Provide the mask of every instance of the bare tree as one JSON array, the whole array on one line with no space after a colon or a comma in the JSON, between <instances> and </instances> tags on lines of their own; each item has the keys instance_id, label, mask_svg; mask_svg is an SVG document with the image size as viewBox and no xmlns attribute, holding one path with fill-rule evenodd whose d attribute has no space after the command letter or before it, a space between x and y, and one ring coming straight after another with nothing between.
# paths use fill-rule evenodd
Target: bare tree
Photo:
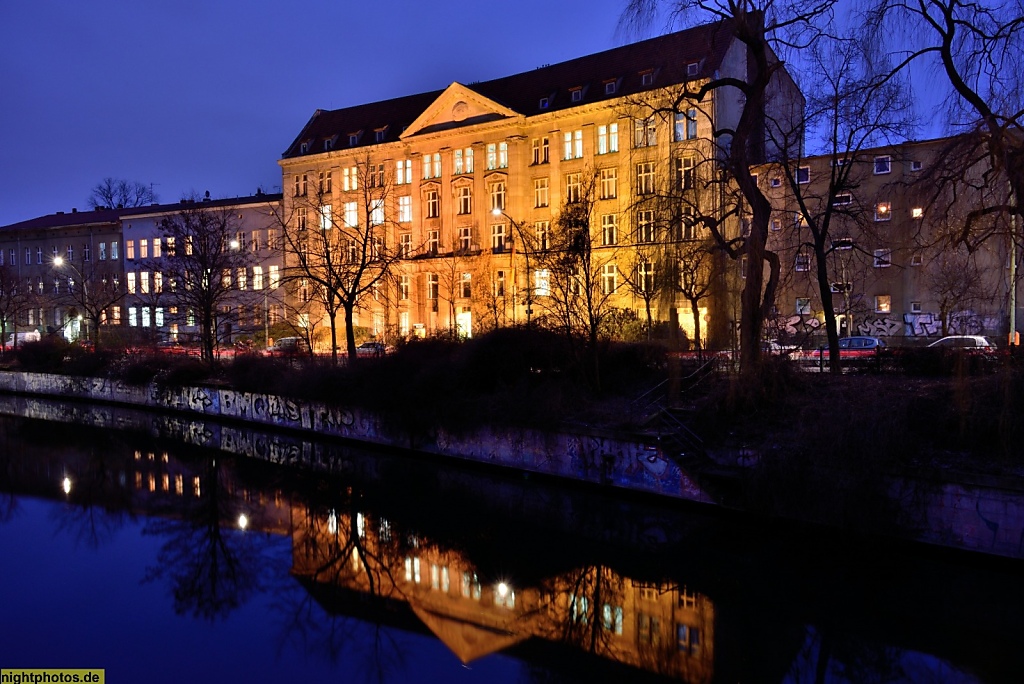
<instances>
[{"instance_id":1,"label":"bare tree","mask_svg":"<svg viewBox=\"0 0 1024 684\"><path fill-rule=\"evenodd\" d=\"M799 220L779 222L791 236L783 236L795 248L794 261L803 261L803 268L814 274L822 307L829 348L830 371L841 373L837 320L832 294L837 279L845 289L850 285L829 268L829 257L835 249L850 249L852 229L866 214L856 191L866 176L870 176L870 160L861 159L861 152L867 148L899 140L911 130L910 103L903 83L886 72L877 72L870 67L854 41L822 37L813 45L809 55L812 89L805 115L791 122L779 121L768 129L775 144L784 153L781 163L773 164L770 173L785 179L785 188ZM805 131L818 137L817 145L829 162L826 181L810 178L810 169L801 164ZM808 261L812 255L814 262L813 272Z\"/></svg>"},{"instance_id":2,"label":"bare tree","mask_svg":"<svg viewBox=\"0 0 1024 684\"><path fill-rule=\"evenodd\" d=\"M239 302L240 292L232 285L237 274L256 263L254 254L237 243L237 214L227 209L203 206L199 201L186 202L182 210L160 221L166 246L161 265L169 300L176 303L181 317L190 310L194 313L200 329L202 359L212 362L217 342L217 321L221 308Z\"/></svg>"},{"instance_id":3,"label":"bare tree","mask_svg":"<svg viewBox=\"0 0 1024 684\"><path fill-rule=\"evenodd\" d=\"M716 156L724 175L716 174L708 178L724 181L738 189L745 213L749 213L749 230L738 242L726 236L714 220L706 224L722 249L732 258L746 257L745 278L741 296L740 339L741 375L752 379L760 366L762 326L774 305L779 279L778 256L766 248L772 207L758 186L750 168L765 161L768 152L765 143L765 112L769 107L784 113L787 107L799 107L803 103L772 100L790 80L776 52L791 48L806 48L819 37L830 19L835 0L819 0L809 3L792 0L727 3L702 0L630 0L623 16L624 24L646 26L666 11L673 23L680 21L693 24L718 21L716 30L728 31L743 51L744 68L735 74L725 71L686 84L678 90L670 107L657 110L668 115L679 115L694 104L704 103L708 97L739 102L738 116L713 119L712 139L717 147Z\"/></svg>"},{"instance_id":4,"label":"bare tree","mask_svg":"<svg viewBox=\"0 0 1024 684\"><path fill-rule=\"evenodd\" d=\"M970 3L957 0L925 0L909 3L898 0L875 0L866 16L865 29L870 45L889 50L895 57L896 70L920 63L937 68L944 74L949 87L948 116L953 129L965 134L959 142L964 168L976 167L983 160L985 178L989 185L1006 184L1010 191L1002 202L979 206L970 213L961 228L959 239L972 244L980 242L972 232L977 220L999 213L1021 216L1020 198L1024 190L1024 95L1019 76L1024 63L1024 13L1019 2ZM954 180L957 175L946 173L946 181Z\"/></svg>"},{"instance_id":5,"label":"bare tree","mask_svg":"<svg viewBox=\"0 0 1024 684\"><path fill-rule=\"evenodd\" d=\"M5 350L9 328L16 331L17 322L22 316L29 306L31 294L22 283L18 282L16 270L10 265L2 265L0 269L0 351Z\"/></svg>"},{"instance_id":6,"label":"bare tree","mask_svg":"<svg viewBox=\"0 0 1024 684\"><path fill-rule=\"evenodd\" d=\"M110 208L114 209L145 206L157 202L158 198L150 185L148 186L140 182L106 177L94 187L88 201L92 209Z\"/></svg>"},{"instance_id":7,"label":"bare tree","mask_svg":"<svg viewBox=\"0 0 1024 684\"><path fill-rule=\"evenodd\" d=\"M700 305L712 292L715 274L715 253L716 246L713 240L706 237L680 242L676 248L675 270L671 273L674 278L673 287L686 299L690 306L694 332L693 345L700 359L703 350Z\"/></svg>"},{"instance_id":8,"label":"bare tree","mask_svg":"<svg viewBox=\"0 0 1024 684\"><path fill-rule=\"evenodd\" d=\"M535 280L546 278L546 283L530 283L538 295L537 300L547 312L555 327L561 330L585 362L585 371L596 389L601 387L598 342L602 322L611 311L610 300L616 291L619 275L615 259L617 250L600 248L595 243L595 232L592 225L596 198L596 175L588 170L575 178L549 235L547 249L538 249L536 244L530 251L537 265L534 271Z\"/></svg>"},{"instance_id":9,"label":"bare tree","mask_svg":"<svg viewBox=\"0 0 1024 684\"><path fill-rule=\"evenodd\" d=\"M59 288L59 299L73 307L68 315L80 315L87 325L86 337L91 339L97 351L101 346L101 331L110 308L117 305L124 300L128 293L119 280L119 274L114 262L92 260L83 252L77 262L70 257L58 256L53 259L53 267L58 282L66 283L66 287Z\"/></svg>"},{"instance_id":10,"label":"bare tree","mask_svg":"<svg viewBox=\"0 0 1024 684\"><path fill-rule=\"evenodd\" d=\"M353 315L377 289L385 285L391 272L401 257L400 251L391 247L387 239L397 222L394 217L397 208L388 205L396 201L393 190L395 181L394 174L368 157L359 165L358 179L354 194L347 195L339 208L333 202L333 186L329 175L322 174L311 189L306 183L291 201L289 214L277 216L283 231L286 262L285 280L305 282L327 316L330 328L332 360L337 360L337 316L342 311L344 315L347 356L351 362L357 358Z\"/></svg>"}]
</instances>

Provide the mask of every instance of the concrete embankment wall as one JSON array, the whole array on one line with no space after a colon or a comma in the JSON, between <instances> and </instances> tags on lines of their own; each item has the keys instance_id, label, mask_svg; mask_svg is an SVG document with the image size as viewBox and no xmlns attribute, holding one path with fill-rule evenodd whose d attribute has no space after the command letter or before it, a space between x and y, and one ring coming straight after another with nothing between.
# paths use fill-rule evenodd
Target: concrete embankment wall
<instances>
[{"instance_id":1,"label":"concrete embankment wall","mask_svg":"<svg viewBox=\"0 0 1024 684\"><path fill-rule=\"evenodd\" d=\"M553 433L529 429L484 427L456 434L439 429L414 434L388 424L379 416L358 408L345 408L223 388L193 387L130 386L113 380L18 372L0 372L0 392L109 403L200 417L213 421L230 420L300 431L315 439L318 435L419 452L692 501L717 503L686 471L641 440L597 433ZM897 504L900 520L876 521L877 532L943 546L1024 560L1024 488L1012 481L976 481L906 476L889 480L889 499ZM248 444L245 428L230 431L234 451L277 462L273 453L261 453L261 444Z\"/></svg>"},{"instance_id":2,"label":"concrete embankment wall","mask_svg":"<svg viewBox=\"0 0 1024 684\"><path fill-rule=\"evenodd\" d=\"M390 425L379 416L358 408L345 408L263 394L208 387L131 386L115 380L20 372L0 372L0 391L113 403L162 411L172 411L288 429L383 446L407 449L443 456L694 501L711 502L710 498L680 466L662 457L657 450L637 439L632 440L612 435L556 433L528 429L484 427L456 434L440 429L414 434Z\"/></svg>"}]
</instances>

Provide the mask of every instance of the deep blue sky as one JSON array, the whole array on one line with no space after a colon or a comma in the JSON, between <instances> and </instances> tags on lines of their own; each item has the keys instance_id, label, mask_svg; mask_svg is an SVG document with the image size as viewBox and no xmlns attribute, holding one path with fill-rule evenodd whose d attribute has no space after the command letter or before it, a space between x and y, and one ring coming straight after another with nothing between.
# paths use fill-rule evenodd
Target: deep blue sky
<instances>
[{"instance_id":1,"label":"deep blue sky","mask_svg":"<svg viewBox=\"0 0 1024 684\"><path fill-rule=\"evenodd\" d=\"M252 194L258 186L278 191L281 180L276 161L316 108L332 109L445 87L454 80L466 83L498 77L606 49L625 42L616 29L625 0L518 0L513 7L489 0L379 1L277 0L148 0L30 1L0 0L0 226L74 207L84 210L93 185L108 175L152 184L161 201L176 201L186 194L209 190L213 198Z\"/></svg>"}]
</instances>

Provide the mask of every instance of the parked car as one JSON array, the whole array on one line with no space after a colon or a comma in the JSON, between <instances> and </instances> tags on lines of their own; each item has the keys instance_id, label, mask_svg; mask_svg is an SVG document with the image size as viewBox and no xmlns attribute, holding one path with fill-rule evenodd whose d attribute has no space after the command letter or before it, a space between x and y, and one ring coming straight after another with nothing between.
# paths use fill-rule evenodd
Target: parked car
<instances>
[{"instance_id":1,"label":"parked car","mask_svg":"<svg viewBox=\"0 0 1024 684\"><path fill-rule=\"evenodd\" d=\"M851 336L839 339L840 358L859 358L875 356L878 352L887 346L884 340L876 337L866 336ZM824 354L825 358L828 358L829 351L826 345L819 350L819 354Z\"/></svg>"},{"instance_id":2,"label":"parked car","mask_svg":"<svg viewBox=\"0 0 1024 684\"><path fill-rule=\"evenodd\" d=\"M985 352L994 351L995 347L987 337L975 335L955 335L944 337L928 345L929 348L956 349L972 349Z\"/></svg>"},{"instance_id":3,"label":"parked car","mask_svg":"<svg viewBox=\"0 0 1024 684\"><path fill-rule=\"evenodd\" d=\"M368 341L359 345L356 349L356 353L357 357L365 358L370 357L382 357L390 351L384 343L373 341Z\"/></svg>"},{"instance_id":4,"label":"parked car","mask_svg":"<svg viewBox=\"0 0 1024 684\"><path fill-rule=\"evenodd\" d=\"M311 352L307 341L300 337L285 337L279 339L270 347L266 351L269 356L286 356L309 355Z\"/></svg>"}]
</instances>

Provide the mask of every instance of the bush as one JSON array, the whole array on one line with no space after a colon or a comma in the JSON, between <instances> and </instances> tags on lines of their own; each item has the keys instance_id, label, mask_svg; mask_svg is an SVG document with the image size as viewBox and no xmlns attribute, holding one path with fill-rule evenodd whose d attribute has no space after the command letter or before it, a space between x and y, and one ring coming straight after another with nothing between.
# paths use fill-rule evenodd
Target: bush
<instances>
[{"instance_id":1,"label":"bush","mask_svg":"<svg viewBox=\"0 0 1024 684\"><path fill-rule=\"evenodd\" d=\"M61 372L65 357L69 354L70 346L62 337L48 337L36 342L29 342L19 345L17 352L17 359L22 369L32 372Z\"/></svg>"}]
</instances>

